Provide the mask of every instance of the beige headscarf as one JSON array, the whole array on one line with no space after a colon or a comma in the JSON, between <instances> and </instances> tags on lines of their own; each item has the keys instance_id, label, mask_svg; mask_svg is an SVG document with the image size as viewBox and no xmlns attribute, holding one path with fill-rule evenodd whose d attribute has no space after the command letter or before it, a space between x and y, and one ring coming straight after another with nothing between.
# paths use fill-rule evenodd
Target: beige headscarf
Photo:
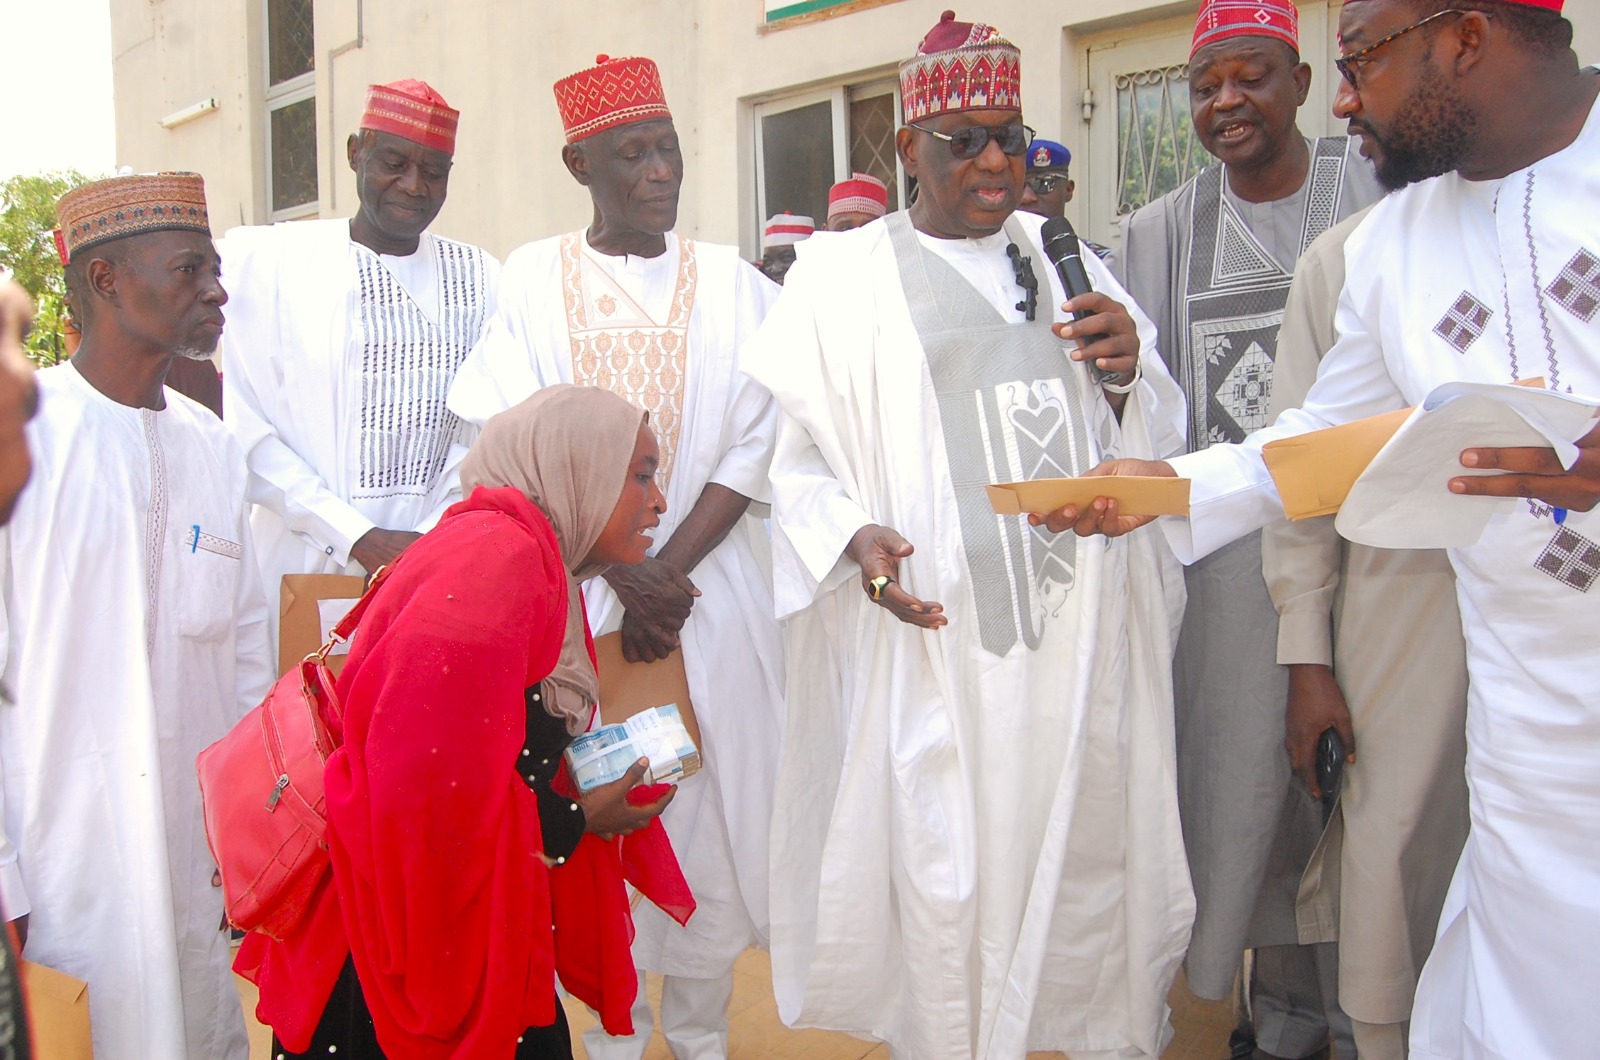
<instances>
[{"instance_id":1,"label":"beige headscarf","mask_svg":"<svg viewBox=\"0 0 1600 1060\"><path fill-rule=\"evenodd\" d=\"M467 496L479 486L516 488L537 505L552 523L569 577L569 610L560 659L546 683L552 692L543 698L548 712L565 720L569 733L586 729L598 698L598 677L586 651L580 583L604 572L608 565L583 563L608 522L622 493L640 427L647 414L608 390L562 384L544 389L488 421L462 464L461 481Z\"/></svg>"}]
</instances>

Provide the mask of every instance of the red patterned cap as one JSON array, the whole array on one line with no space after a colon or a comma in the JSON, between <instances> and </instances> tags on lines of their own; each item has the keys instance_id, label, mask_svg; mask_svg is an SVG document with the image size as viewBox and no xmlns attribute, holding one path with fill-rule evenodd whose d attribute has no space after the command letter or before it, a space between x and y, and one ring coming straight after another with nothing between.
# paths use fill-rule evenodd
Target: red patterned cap
<instances>
[{"instance_id":1,"label":"red patterned cap","mask_svg":"<svg viewBox=\"0 0 1600 1060\"><path fill-rule=\"evenodd\" d=\"M553 88L568 144L573 143L610 128L643 121L672 118L665 100L659 69L652 60L642 57L611 58L603 54L596 56L596 65L557 81Z\"/></svg>"},{"instance_id":2,"label":"red patterned cap","mask_svg":"<svg viewBox=\"0 0 1600 1060\"><path fill-rule=\"evenodd\" d=\"M164 230L189 230L211 235L203 181L199 173L165 172L154 174L117 176L85 184L64 193L55 206L63 237L58 245L69 258L79 251L115 239Z\"/></svg>"},{"instance_id":3,"label":"red patterned cap","mask_svg":"<svg viewBox=\"0 0 1600 1060\"><path fill-rule=\"evenodd\" d=\"M900 80L905 122L911 123L939 114L972 110L1020 110L1020 50L1000 35L996 28L980 23L956 22L954 11L944 11L939 22L923 39L915 56L900 65Z\"/></svg>"},{"instance_id":4,"label":"red patterned cap","mask_svg":"<svg viewBox=\"0 0 1600 1060\"><path fill-rule=\"evenodd\" d=\"M1298 10L1293 0L1203 0L1199 10L1191 50L1191 58L1202 47L1220 41L1243 36L1262 36L1275 38L1286 42L1298 52Z\"/></svg>"},{"instance_id":5,"label":"red patterned cap","mask_svg":"<svg viewBox=\"0 0 1600 1060\"><path fill-rule=\"evenodd\" d=\"M454 154L459 115L431 86L420 80L407 79L384 85L369 85L366 101L359 128L385 132L450 155Z\"/></svg>"},{"instance_id":6,"label":"red patterned cap","mask_svg":"<svg viewBox=\"0 0 1600 1060\"><path fill-rule=\"evenodd\" d=\"M886 184L876 177L866 173L855 172L850 179L834 184L830 190L828 216L829 221L842 214L849 213L870 214L873 218L881 217L886 213L888 200Z\"/></svg>"}]
</instances>

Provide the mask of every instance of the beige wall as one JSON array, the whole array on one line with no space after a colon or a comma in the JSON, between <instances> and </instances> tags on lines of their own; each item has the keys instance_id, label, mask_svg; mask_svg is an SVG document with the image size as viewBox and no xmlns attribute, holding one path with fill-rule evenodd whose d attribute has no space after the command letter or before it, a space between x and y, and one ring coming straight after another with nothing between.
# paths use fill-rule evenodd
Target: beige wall
<instances>
[{"instance_id":1,"label":"beige wall","mask_svg":"<svg viewBox=\"0 0 1600 1060\"><path fill-rule=\"evenodd\" d=\"M562 137L550 87L556 79L592 62L596 53L649 55L658 61L685 149L687 174L679 227L688 235L755 248L753 104L810 84L854 83L894 71L950 0L905 0L835 18L763 33L761 0L583 0L573 3L479 0L316 0L320 210L324 216L347 216L354 208L353 180L344 160L344 139L358 121L366 83L408 77L427 79L463 114L450 198L434 230L481 244L501 257L524 241L580 226L588 220L589 202L558 161ZM265 220L262 0L111 0L119 162L137 169L186 168L204 173L216 229ZM956 5L959 16L990 21L1022 46L1025 113L1041 134L1064 140L1089 167L1079 98L1087 82L1086 47L1190 18L1198 0L989 0ZM1330 50L1338 0L1302 0L1308 58L1324 79L1331 67L1311 51L1314 38ZM1600 15L1589 0L1574 0L1580 57L1600 60ZM170 131L156 124L161 117L208 96L219 100L219 110ZM1115 120L1103 105L1096 121Z\"/></svg>"}]
</instances>

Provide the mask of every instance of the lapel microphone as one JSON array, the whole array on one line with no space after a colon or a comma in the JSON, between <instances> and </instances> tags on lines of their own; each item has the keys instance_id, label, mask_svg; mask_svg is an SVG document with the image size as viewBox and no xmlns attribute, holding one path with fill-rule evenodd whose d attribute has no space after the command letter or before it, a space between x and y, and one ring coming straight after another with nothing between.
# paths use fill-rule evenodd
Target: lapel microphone
<instances>
[{"instance_id":1,"label":"lapel microphone","mask_svg":"<svg viewBox=\"0 0 1600 1060\"><path fill-rule=\"evenodd\" d=\"M1069 300L1080 295L1092 292L1093 288L1082 260L1080 242L1069 222L1064 218L1052 218L1043 225L1041 232L1044 250L1055 269ZM1097 383L1116 378L1117 373L1105 371L1093 360L1088 365ZM1079 342L1086 346L1104 337L1104 335L1079 337ZM1080 321L1095 314L1083 310L1073 313L1074 321Z\"/></svg>"},{"instance_id":2,"label":"lapel microphone","mask_svg":"<svg viewBox=\"0 0 1600 1060\"><path fill-rule=\"evenodd\" d=\"M1014 282L1025 291L1023 299L1016 304L1015 308L1025 312L1026 321L1035 321L1039 282L1031 266L1031 257L1023 257L1015 241L1007 245L1006 251L1011 260L1014 272Z\"/></svg>"}]
</instances>

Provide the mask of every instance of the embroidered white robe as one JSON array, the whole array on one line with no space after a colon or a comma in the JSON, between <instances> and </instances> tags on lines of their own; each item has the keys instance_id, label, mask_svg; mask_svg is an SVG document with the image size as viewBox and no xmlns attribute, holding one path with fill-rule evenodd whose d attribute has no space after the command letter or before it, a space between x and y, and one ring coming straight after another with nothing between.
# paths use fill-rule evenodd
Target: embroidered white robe
<instances>
[{"instance_id":1,"label":"embroidered white robe","mask_svg":"<svg viewBox=\"0 0 1600 1060\"><path fill-rule=\"evenodd\" d=\"M1559 527L1543 504L1524 502L1494 518L1476 546L1451 550L1468 654L1467 776L1470 790L1471 830L1441 915L1439 936L1418 983L1411 1025L1412 1057L1429 1060L1584 1056L1592 1052L1600 1027L1590 985L1600 973L1600 749L1600 673L1591 651L1600 613L1600 512L1570 513ZM1347 278L1336 319L1340 339L1325 358L1305 404L1237 446L1217 446L1173 461L1179 472L1194 479L1191 516L1161 523L1180 558L1190 561L1282 514L1258 452L1265 441L1415 404L1441 383L1460 380L1504 383L1541 375L1549 386L1600 399L1600 109L1597 105L1574 144L1498 181L1470 182L1452 173L1399 191L1378 205L1346 244Z\"/></svg>"},{"instance_id":2,"label":"embroidered white robe","mask_svg":"<svg viewBox=\"0 0 1600 1060\"><path fill-rule=\"evenodd\" d=\"M790 1026L835 1028L888 1041L894 1056L927 1060L1020 1058L1027 1050L1155 1057L1170 1036L1165 998L1187 941L1193 907L1176 810L1170 673L1172 642L1183 601L1182 576L1158 536L1140 534L1118 543L1074 539L1069 565L1043 599L1027 602L1029 634L994 652L983 643L995 625L976 603L961 509L935 387L886 222L803 242L778 304L745 354L746 370L771 390L783 411L774 466L774 577L780 615L787 616L789 720L778 778L773 848L773 977L781 1016ZM1184 402L1152 347L1154 327L1138 310L1144 378L1129 399L1120 428L1085 369L1062 360L1043 388L1057 398L1034 417L1080 408L1091 452L1172 453L1182 446ZM911 595L942 603L950 625L934 632L904 624L868 599L844 547L863 524L890 524L917 549L900 567L900 582ZM994 307L996 324L1021 321L1003 235L973 247L931 249ZM1040 284L1038 329L1066 298L1038 246L1041 217L1017 213ZM1084 262L1096 287L1131 302L1096 258ZM1026 527L991 514L977 523L1033 544ZM1026 408L1015 406L1009 457L1017 462ZM1038 388L1028 384L996 387L1004 402Z\"/></svg>"},{"instance_id":3,"label":"embroidered white robe","mask_svg":"<svg viewBox=\"0 0 1600 1060\"><path fill-rule=\"evenodd\" d=\"M582 232L532 243L512 253L506 263L499 311L456 378L449 405L462 419L479 424L547 385L576 382L574 357L592 353L589 382L599 385L604 364L622 365L612 387L642 406L656 405L651 419L663 449L662 483L669 507L653 540L664 545L709 483L718 483L764 506L771 498L768 481L775 417L770 395L738 373L737 351L761 322L778 291L729 247L697 242L685 269L684 241L669 232L665 253L655 258L607 256L592 250ZM705 751L703 771L682 783L663 819L698 906L686 929L646 902L635 908L635 960L641 969L692 978L721 978L746 946L767 944L767 857L772 785L783 722L783 658L766 567L757 559L761 522L747 515L688 576L701 591L681 634L685 668ZM596 636L619 629L623 610L603 578L584 584L589 619ZM616 351L654 329L664 340L636 364ZM585 312L578 352L569 326L569 306ZM681 333L688 344L679 351L672 340ZM692 281L693 305L683 302Z\"/></svg>"},{"instance_id":4,"label":"embroidered white robe","mask_svg":"<svg viewBox=\"0 0 1600 1060\"><path fill-rule=\"evenodd\" d=\"M495 305L499 263L481 249L424 232L417 253L405 258L382 257L350 239L347 218L234 229L217 242L229 296L223 351L226 420L246 453L252 474L253 523L275 645L282 575L294 573L367 573L349 555L355 541L372 528L426 531L459 496L459 465L471 437L444 405L454 373L480 335Z\"/></svg>"},{"instance_id":5,"label":"embroidered white robe","mask_svg":"<svg viewBox=\"0 0 1600 1060\"><path fill-rule=\"evenodd\" d=\"M202 820L194 757L261 700L271 681L263 601L250 552L244 456L212 413L169 389L160 412L119 405L92 388L70 363L39 372L40 412L27 430L35 468L8 528L0 532L0 634L6 700L0 707L0 766L3 770L4 830L15 860L0 868L8 916L30 911L26 957L88 981L95 1056L103 1060L244 1060L249 1049L230 964L229 941Z\"/></svg>"}]
</instances>

